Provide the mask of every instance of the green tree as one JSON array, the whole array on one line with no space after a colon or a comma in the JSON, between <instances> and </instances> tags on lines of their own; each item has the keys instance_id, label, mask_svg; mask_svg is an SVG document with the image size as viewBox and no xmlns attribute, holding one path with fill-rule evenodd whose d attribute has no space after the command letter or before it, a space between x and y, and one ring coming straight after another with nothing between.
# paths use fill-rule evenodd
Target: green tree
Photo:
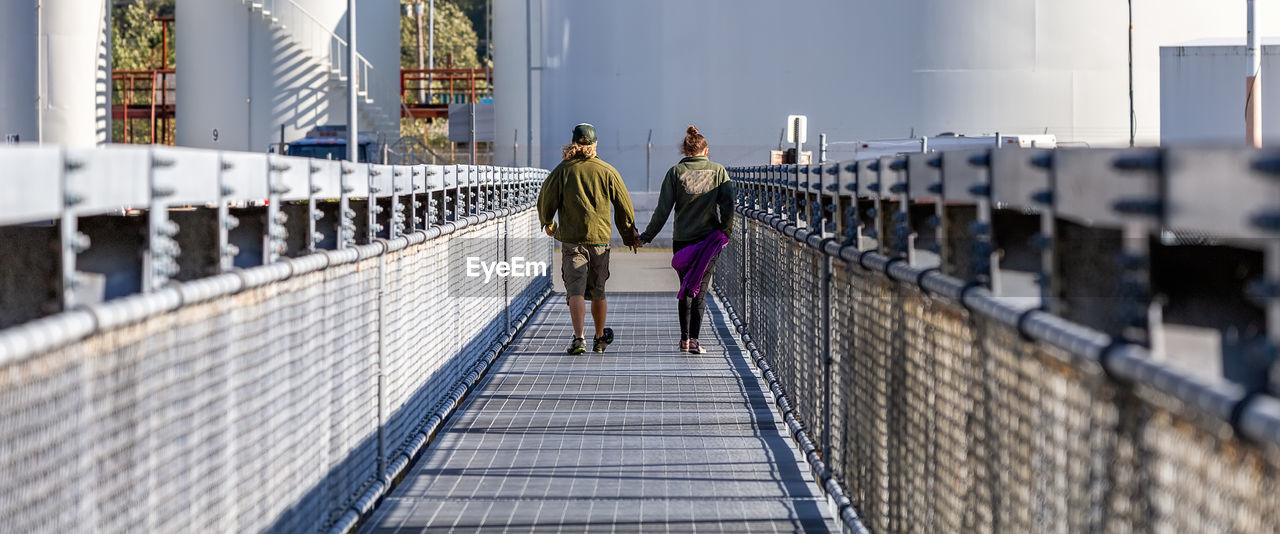
<instances>
[{"instance_id":1,"label":"green tree","mask_svg":"<svg viewBox=\"0 0 1280 534\"><path fill-rule=\"evenodd\" d=\"M446 68L451 54L453 68L483 68L491 65L483 65L477 53L479 39L473 21L459 4L473 5L484 0L435 0L435 14L434 59L436 68ZM402 135L420 139L434 151L447 157L451 152L447 135L448 129L448 120L431 121L411 119L402 119ZM414 17L402 16L401 21L401 68L417 68L417 25ZM437 80L434 89L437 95L448 91L447 85ZM418 96L415 91L409 91L404 96L410 102L416 102ZM427 20L424 14L424 47L426 43ZM487 84L480 84L479 89L487 89ZM482 18L484 5L479 3ZM458 86L457 91L467 91Z\"/></svg>"},{"instance_id":2,"label":"green tree","mask_svg":"<svg viewBox=\"0 0 1280 534\"><path fill-rule=\"evenodd\" d=\"M486 23L487 5L493 0L453 0L471 21L474 28L478 36L476 51L478 57L482 59L488 57L486 53L486 48L489 44L484 40L491 37L486 34Z\"/></svg>"},{"instance_id":3,"label":"green tree","mask_svg":"<svg viewBox=\"0 0 1280 534\"><path fill-rule=\"evenodd\" d=\"M174 65L175 53L175 42L173 32L168 35L168 57L162 61L163 24L151 19L167 6L171 12L173 0L163 2L136 0L132 4L114 7L112 15L112 65L114 70L135 70L161 68Z\"/></svg>"},{"instance_id":4,"label":"green tree","mask_svg":"<svg viewBox=\"0 0 1280 534\"><path fill-rule=\"evenodd\" d=\"M453 1L437 0L435 4L435 25L434 57L437 68L444 68L451 53L454 68L475 68L481 66L476 51L478 40L477 33L470 20L462 10ZM401 17L401 63L403 68L417 68L417 27L414 17ZM424 34L427 30L424 14ZM427 39L424 35L424 47Z\"/></svg>"}]
</instances>

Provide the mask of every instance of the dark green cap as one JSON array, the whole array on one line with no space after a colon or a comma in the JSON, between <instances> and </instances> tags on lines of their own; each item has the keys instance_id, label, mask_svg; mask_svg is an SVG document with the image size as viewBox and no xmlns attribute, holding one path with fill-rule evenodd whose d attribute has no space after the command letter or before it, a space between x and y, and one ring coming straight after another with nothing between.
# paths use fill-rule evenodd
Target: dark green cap
<instances>
[{"instance_id":1,"label":"dark green cap","mask_svg":"<svg viewBox=\"0 0 1280 534\"><path fill-rule=\"evenodd\" d=\"M582 123L575 126L573 132L573 142L580 145L589 145L597 142L597 138L596 131L593 125L586 123Z\"/></svg>"}]
</instances>

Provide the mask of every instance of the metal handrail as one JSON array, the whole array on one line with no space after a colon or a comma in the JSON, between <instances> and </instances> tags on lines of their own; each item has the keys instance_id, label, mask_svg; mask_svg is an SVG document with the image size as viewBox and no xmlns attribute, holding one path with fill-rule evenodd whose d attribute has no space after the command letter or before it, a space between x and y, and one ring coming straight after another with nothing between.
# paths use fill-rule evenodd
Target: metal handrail
<instances>
[{"instance_id":1,"label":"metal handrail","mask_svg":"<svg viewBox=\"0 0 1280 534\"><path fill-rule=\"evenodd\" d=\"M123 142L130 143L131 120L149 118L147 117L131 117L130 110L136 106L148 106L152 133L151 138L142 142L157 143L157 121L172 120L174 101L168 97L172 96L175 69L120 69L112 72L111 81L113 94L119 94L120 102L111 103L111 121L122 120ZM164 144L173 144L173 139L161 134L158 140Z\"/></svg>"},{"instance_id":2,"label":"metal handrail","mask_svg":"<svg viewBox=\"0 0 1280 534\"><path fill-rule=\"evenodd\" d=\"M469 95L466 103L477 102L480 97L493 97L493 74L490 68L439 68L437 69L401 69L400 84L400 95L402 102L408 92L425 92L429 95L449 95L450 103L457 95ZM418 105L440 105L433 97L424 102L419 102ZM454 83L462 84L461 89L455 88ZM409 82L417 82L412 87ZM481 88L482 83L488 87ZM440 89L435 89L438 84Z\"/></svg>"},{"instance_id":3,"label":"metal handrail","mask_svg":"<svg viewBox=\"0 0 1280 534\"><path fill-rule=\"evenodd\" d=\"M762 299L793 298L744 288L775 284L764 272L774 267L783 276L792 276L796 267L746 243L781 243L807 258L814 258L824 274L798 278L795 292L816 294L825 303L813 311L830 310L837 305L827 288L851 283L834 278L835 270L860 273L849 277L891 283L894 291L918 295L964 313L967 321L977 320L1002 329L1028 345L1005 347L1024 358L1043 347L1058 351L1053 364L1082 376L1096 373L1121 389L1149 391L1170 403L1171 413L1210 425L1225 425L1235 432L1225 443L1242 444L1241 449L1260 456L1280 444L1280 400L1270 391L1249 392L1243 385L1210 380L1157 358L1146 348L1042 310L1015 306L975 283L942 273L938 268L915 266L902 257L822 235L784 211L757 202L760 183L754 175L760 168L730 169L740 192L735 212L748 221L735 223L737 249L726 249L730 270L716 277L716 292L774 394L778 408L805 454L821 486L839 506L838 514L849 532L866 532L865 519L884 524L886 499L868 500L858 492L883 481L867 482L843 466L851 455L868 454L844 448L849 427L837 425L852 418L848 391L833 397L832 390L850 387L833 383L831 366L846 365L858 357L845 341L844 353L826 343L821 349L777 350L776 332L797 328L819 327L827 337L839 325L807 323L801 326L784 321L772 307L807 306L809 301L763 302L771 308L757 313ZM911 465L897 472L873 474L888 480L917 466ZM886 379L888 388L905 388L904 381ZM823 386L813 387L812 376L823 376ZM1129 439L1136 439L1132 430L1119 431ZM1244 460L1233 467L1252 469ZM1214 429L1201 435L1223 436ZM842 367L842 378L850 371Z\"/></svg>"},{"instance_id":4,"label":"metal handrail","mask_svg":"<svg viewBox=\"0 0 1280 534\"><path fill-rule=\"evenodd\" d=\"M10 461L0 468L1 512L17 530L131 530L135 524L174 525L193 530L291 530L347 532L390 491L552 288L546 272L494 284L466 281L475 293L458 294L458 285L440 280L401 300L381 297L418 280L423 256L446 258L459 242L484 242L497 260L538 255L550 264L554 241L542 236L530 211L544 171L492 167L388 166L187 148L120 146L97 148L0 145L0 171L10 184L33 183L0 202L0 226L13 233L62 244L61 252L32 252L62 259L29 279L52 280L56 273L151 277L147 290L107 301L74 301L54 307L32 300L44 316L0 316L0 357L3 434ZM290 324L300 330L324 329L335 321L360 321L384 340L407 337L415 324L439 324L468 348L461 352L447 342L413 346L380 342L351 344L338 335L319 361L311 344L286 345L292 330L262 336L260 316L282 317L302 296L331 295L335 305ZM258 265L192 271L179 279L158 278L184 257L203 263L236 253L224 239L210 240L207 231L228 232L266 208L265 227L245 226L243 242L269 249L293 233L354 231L357 211L364 226L387 224L390 232L336 249L331 239ZM261 384L283 392L300 384L289 362L310 366L307 395L285 394L273 403L236 384ZM0 309L12 312L25 301L8 296L28 291L43 299L40 288L0 289ZM189 340L181 345L151 342L149 334L126 340L121 332L160 332ZM133 258L107 264L75 261L95 250ZM198 421L217 421L216 439L202 439L192 433ZM295 409L316 413L281 424L259 424ZM146 210L146 217L103 212L118 203ZM139 494L156 502L200 503L177 506L137 507ZM170 477L169 473L204 473L202 484ZM146 229L146 240L117 230L119 224ZM92 290L74 283L58 283L59 294ZM439 268L462 273L464 256ZM61 221L52 240L52 224L22 225L28 220ZM411 316L406 330L385 318ZM93 233L102 216L111 218L103 234ZM165 402L135 402L163 391ZM119 433L142 421L148 432ZM176 417L170 407L175 403L193 408ZM102 377L125 377L102 389ZM314 436L306 446L297 445L299 436ZM266 478L256 465L273 465ZM244 204L269 197L268 206ZM226 468L229 457L245 467ZM244 366L244 360L274 364ZM423 299L438 305L414 306Z\"/></svg>"},{"instance_id":5,"label":"metal handrail","mask_svg":"<svg viewBox=\"0 0 1280 534\"><path fill-rule=\"evenodd\" d=\"M75 257L86 248L87 237L77 237L77 218L148 209L147 238L138 254L150 267L134 265L143 292L156 291L184 271L178 261L193 261L186 273L229 272L237 263L272 264L287 256L328 248L346 249L360 242L373 242L379 236L394 238L477 214L481 209L529 206L545 171L472 165L450 166L356 164L278 155L152 146L113 145L97 149L22 146L0 147L0 167L14 176L51 176L22 189L7 202L0 201L0 227L62 221L60 240L64 268L55 291L64 310L99 292L78 292ZM185 212L194 209L216 223L216 243L183 244L189 235L170 219L170 211ZM233 211L244 207L267 208L269 223L259 236L232 232L237 225ZM261 249L241 256L237 234ZM307 216L288 219L289 204L305 206ZM341 215L321 224L326 203ZM212 247L211 254L192 254L197 247ZM380 201L391 206L385 213L374 207ZM435 197L441 204L427 205L426 198ZM89 301L113 297L103 293ZM470 202L468 198L485 198L486 202ZM34 317L45 315L38 310L27 315ZM289 234L303 238L287 240Z\"/></svg>"}]
</instances>

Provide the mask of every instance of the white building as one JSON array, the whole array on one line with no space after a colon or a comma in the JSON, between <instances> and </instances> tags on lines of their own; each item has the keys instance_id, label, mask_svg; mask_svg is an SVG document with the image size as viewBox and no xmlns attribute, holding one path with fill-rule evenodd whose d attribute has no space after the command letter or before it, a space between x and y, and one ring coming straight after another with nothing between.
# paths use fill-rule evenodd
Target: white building
<instances>
[{"instance_id":1,"label":"white building","mask_svg":"<svg viewBox=\"0 0 1280 534\"><path fill-rule=\"evenodd\" d=\"M1160 74L1161 140L1163 145L1210 144L1245 146L1246 53L1245 38L1241 36L1236 38L1199 40L1175 46L1165 46L1160 49ZM1268 146L1280 144L1280 39L1263 39L1262 56L1262 83L1263 143Z\"/></svg>"},{"instance_id":2,"label":"white building","mask_svg":"<svg viewBox=\"0 0 1280 534\"><path fill-rule=\"evenodd\" d=\"M850 157L841 142L954 132L976 135L981 133L1054 134L1062 142L1102 146L1129 144L1128 13L1126 2L1118 0L641 0L494 0L498 162L553 166L575 123L586 121L598 126L601 156L619 168L633 191L656 187L665 169L679 158L677 148L687 124L696 124L709 137L712 157L727 164L763 164L769 148L776 148L786 114L808 114L810 149L820 133L830 134L832 158ZM1200 38L1244 35L1244 1L1134 0L1137 139L1140 144L1157 144L1160 135L1159 46ZM646 138L653 129L653 177L645 178Z\"/></svg>"}]
</instances>

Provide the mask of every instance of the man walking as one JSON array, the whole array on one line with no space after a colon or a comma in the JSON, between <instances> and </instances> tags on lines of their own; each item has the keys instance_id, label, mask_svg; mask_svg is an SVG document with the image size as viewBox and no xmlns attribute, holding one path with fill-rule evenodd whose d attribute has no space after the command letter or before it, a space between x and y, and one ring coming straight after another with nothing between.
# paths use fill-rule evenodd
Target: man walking
<instances>
[{"instance_id":1,"label":"man walking","mask_svg":"<svg viewBox=\"0 0 1280 534\"><path fill-rule=\"evenodd\" d=\"M587 299L592 302L591 309L595 330L593 351L602 354L615 337L612 329L605 327L606 314L605 283L609 276L609 244L612 233L610 211L625 244L635 251L637 238L632 203L624 183L616 169L596 156L597 140L595 128L587 123L575 126L571 143L562 148L563 161L546 177L539 195L538 208L541 225L545 232L562 243L562 274L575 335L567 354L585 354L584 325Z\"/></svg>"}]
</instances>

